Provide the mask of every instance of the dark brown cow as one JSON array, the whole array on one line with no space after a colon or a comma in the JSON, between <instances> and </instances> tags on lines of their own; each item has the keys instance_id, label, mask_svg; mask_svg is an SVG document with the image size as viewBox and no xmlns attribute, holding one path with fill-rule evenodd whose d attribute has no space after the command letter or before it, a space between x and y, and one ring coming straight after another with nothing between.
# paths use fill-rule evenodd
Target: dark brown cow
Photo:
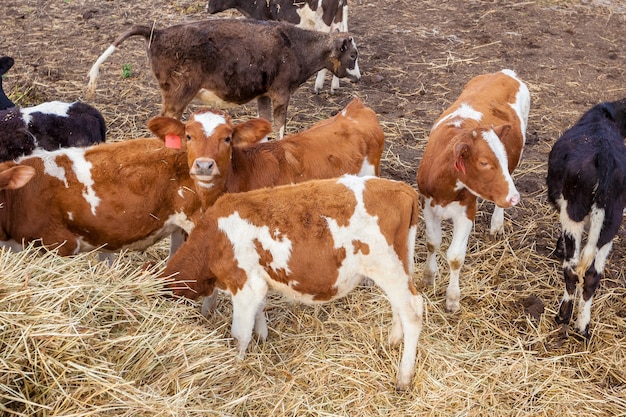
<instances>
[{"instance_id":1,"label":"dark brown cow","mask_svg":"<svg viewBox=\"0 0 626 417\"><path fill-rule=\"evenodd\" d=\"M239 0L209 0L207 4L207 11L212 14L235 8L246 17L259 20L277 20L289 22L305 29L327 32L337 31L348 32L348 7L347 0L306 0L297 2L293 0L273 0L261 1ZM323 87L327 70L323 69L317 73L314 89L314 93L319 93ZM339 87L339 77L333 76L330 92L334 94Z\"/></svg>"},{"instance_id":2,"label":"dark brown cow","mask_svg":"<svg viewBox=\"0 0 626 417\"><path fill-rule=\"evenodd\" d=\"M128 37L141 36L146 40L150 62L162 93L162 115L179 119L187 105L196 97L202 101L215 103L215 98L228 103L240 105L257 99L259 116L268 120L273 120L275 132L282 138L285 128L287 109L291 94L312 75L324 67L339 77L350 77L356 81L360 78L357 47L348 33L326 33L302 29L285 22L272 22L247 19L213 19L173 26L163 29L144 26L135 26L121 35L97 60L89 74L88 97L93 96L100 66Z\"/></svg>"},{"instance_id":3,"label":"dark brown cow","mask_svg":"<svg viewBox=\"0 0 626 417\"><path fill-rule=\"evenodd\" d=\"M442 236L441 223L443 219L452 219L454 226L453 237L447 255L450 271L450 279L446 297L446 308L450 311L458 311L460 297L459 280L461 268L464 262L468 240L476 213L478 197L495 202L496 206L491 221L491 233L495 234L503 229L504 217L503 208L514 206L519 202L520 196L510 175L519 163L525 141L525 134L530 104L530 95L527 87L510 69L495 73L478 76L469 81L459 97L438 119L431 130L428 143L418 170L417 179L419 191L425 196L424 213L428 254L424 274L424 281L432 285L437 272L436 256L441 244Z\"/></svg>"},{"instance_id":4,"label":"dark brown cow","mask_svg":"<svg viewBox=\"0 0 626 417\"><path fill-rule=\"evenodd\" d=\"M161 277L172 277L177 281L168 283L176 295L192 298L211 294L217 288L231 295L233 306L232 336L237 340L240 357L244 356L254 330L264 341L268 333L264 310L268 290L273 289L297 301L308 303L323 303L342 297L357 286L364 276L373 280L387 295L391 304L393 317L389 340L394 345L403 341L404 346L397 379L397 389L409 389L413 377L417 345L422 326L423 300L416 290L411 277L419 208L418 194L409 184L372 177L344 176L338 179L316 180L294 185L224 195L204 213L187 240L169 261Z\"/></svg>"}]
</instances>

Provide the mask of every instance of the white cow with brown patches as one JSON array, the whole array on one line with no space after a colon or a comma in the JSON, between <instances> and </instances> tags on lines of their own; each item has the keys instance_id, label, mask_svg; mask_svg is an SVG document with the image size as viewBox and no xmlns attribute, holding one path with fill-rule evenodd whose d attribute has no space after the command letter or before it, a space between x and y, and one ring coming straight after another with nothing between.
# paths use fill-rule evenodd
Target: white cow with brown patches
<instances>
[{"instance_id":1,"label":"white cow with brown patches","mask_svg":"<svg viewBox=\"0 0 626 417\"><path fill-rule=\"evenodd\" d=\"M478 76L468 82L458 99L438 118L433 127L417 175L418 188L425 198L424 213L428 254L424 274L424 282L432 285L437 272L436 256L442 241L441 221L445 219L452 219L454 225L452 242L447 252L447 257L450 268L450 278L446 299L446 310L455 311L459 309L460 293L459 285L460 271L464 262L468 240L476 214L478 197L494 202L496 206L492 215L490 233L495 234L503 230L504 208L516 205L521 199L510 175L519 163L525 141L525 135L530 105L530 95L527 87L512 70L504 70L496 73Z\"/></svg>"},{"instance_id":2,"label":"white cow with brown patches","mask_svg":"<svg viewBox=\"0 0 626 417\"><path fill-rule=\"evenodd\" d=\"M224 195L204 213L187 240L169 261L161 277L173 277L176 281L168 283L174 294L194 299L200 296L213 294L215 287L231 295L233 306L232 336L237 340L240 357L244 356L254 330L261 339L266 339L268 331L263 310L268 290L273 289L297 301L308 303L323 303L342 297L357 286L367 276L383 289L391 303L393 319L389 340L392 344L405 343L397 380L397 389L407 389L413 379L417 345L422 326L423 304L411 278L419 205L417 193L408 184L372 177L343 176L338 179L316 180L294 185Z\"/></svg>"}]
</instances>

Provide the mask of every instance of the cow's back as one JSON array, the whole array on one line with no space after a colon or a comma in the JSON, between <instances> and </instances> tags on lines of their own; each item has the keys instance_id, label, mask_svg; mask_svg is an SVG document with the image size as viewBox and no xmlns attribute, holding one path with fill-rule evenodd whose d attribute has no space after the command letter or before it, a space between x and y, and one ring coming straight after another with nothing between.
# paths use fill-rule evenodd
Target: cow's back
<instances>
[{"instance_id":1,"label":"cow's back","mask_svg":"<svg viewBox=\"0 0 626 417\"><path fill-rule=\"evenodd\" d=\"M159 233L153 234L169 221L172 214L178 211L182 215L189 215L199 209L199 203L193 191L193 182L189 177L185 153L163 148L163 142L157 139L134 139L124 142L103 144L87 148L68 148L53 152L39 151L20 160L19 164L31 166L36 169L38 175L22 188L10 191L9 196L13 212L12 218L28 218L29 222L12 222L9 229L11 237L26 236L29 240L45 237L43 244L53 246L66 240L69 246L78 245L80 250L88 250L107 244L106 249L112 251L124 248L144 248L171 233L174 226L168 226Z\"/></svg>"},{"instance_id":2,"label":"cow's back","mask_svg":"<svg viewBox=\"0 0 626 417\"><path fill-rule=\"evenodd\" d=\"M186 85L192 80L198 80L199 86L210 91L219 92L220 99L231 103L244 104L268 91L268 87L274 83L279 74L285 73L280 68L279 62L291 61L294 51L290 49L290 41L284 30L290 27L276 21L258 21L250 19L213 19L168 27L157 32L148 51L152 67L161 89L168 90L176 88L176 78L181 79L181 84ZM245 85L245 89L232 87L232 85Z\"/></svg>"},{"instance_id":3,"label":"cow's back","mask_svg":"<svg viewBox=\"0 0 626 417\"><path fill-rule=\"evenodd\" d=\"M519 162L525 141L528 116L530 104L530 94L526 85L516 75L513 71L505 70L494 73L478 75L468 82L455 102L447 109L441 115L434 124L433 131L438 128L443 131L454 129L446 124L446 120L458 113L471 119L478 116L462 109L464 105L470 104L473 110L481 113L480 120L474 122L474 126L498 126L504 124L511 124L511 133L504 138L501 138L506 150L509 164L508 168L511 174ZM445 141L453 136L446 132L437 135L431 132L431 136L440 137Z\"/></svg>"},{"instance_id":4,"label":"cow's back","mask_svg":"<svg viewBox=\"0 0 626 417\"><path fill-rule=\"evenodd\" d=\"M311 297L311 301L337 298L337 279L357 279L354 275L362 273L362 268L374 259L378 253L387 257L389 248L396 251L398 259L404 263L407 274L411 268L407 243L409 229L417 224L419 203L416 191L409 184L372 177L367 178L344 176L338 179L312 181L293 186L275 187L271 191L264 189L241 193L226 194L219 198L213 206L208 208L194 230L194 243L212 241L211 247L221 249L206 251L210 264L219 269L212 272L221 277L228 271L236 271L239 267L262 274L263 269L278 286L297 281L294 290ZM259 252L258 266L253 258L238 259L236 253L246 253ZM308 279L313 270L317 279ZM342 265L341 274L339 278L337 268ZM282 286L281 291L291 291ZM350 260L355 257L361 261Z\"/></svg>"}]
</instances>

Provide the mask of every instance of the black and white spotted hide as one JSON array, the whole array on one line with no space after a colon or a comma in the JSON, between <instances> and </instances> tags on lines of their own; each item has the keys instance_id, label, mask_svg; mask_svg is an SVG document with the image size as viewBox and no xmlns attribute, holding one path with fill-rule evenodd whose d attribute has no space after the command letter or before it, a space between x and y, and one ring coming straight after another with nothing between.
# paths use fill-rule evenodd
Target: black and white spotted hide
<instances>
[{"instance_id":1,"label":"black and white spotted hide","mask_svg":"<svg viewBox=\"0 0 626 417\"><path fill-rule=\"evenodd\" d=\"M580 282L581 291L578 301L578 316L574 329L586 338L590 337L591 304L595 293L600 283L613 240L621 224L623 210L626 204L626 148L623 142L626 135L626 98L618 101L598 104L585 113L577 123L563 134L555 143L549 155L547 183L549 200L559 212L562 230L559 241L560 249L564 253L563 266L565 290L556 319L557 323L567 326L572 318L577 288ZM582 242L585 231L587 236L584 247Z\"/></svg>"},{"instance_id":2,"label":"black and white spotted hide","mask_svg":"<svg viewBox=\"0 0 626 417\"><path fill-rule=\"evenodd\" d=\"M70 147L82 147L104 142L106 137L106 125L103 117L98 110L87 104L78 102L68 103L57 101L51 101L32 107L0 110L0 162L12 160L31 153L37 149L53 150Z\"/></svg>"}]
</instances>

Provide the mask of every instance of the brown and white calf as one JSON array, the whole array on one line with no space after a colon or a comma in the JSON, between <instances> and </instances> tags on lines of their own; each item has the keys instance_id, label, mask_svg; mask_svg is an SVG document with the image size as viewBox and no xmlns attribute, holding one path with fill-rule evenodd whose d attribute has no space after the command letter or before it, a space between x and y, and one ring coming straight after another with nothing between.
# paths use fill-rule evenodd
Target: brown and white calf
<instances>
[{"instance_id":1,"label":"brown and white calf","mask_svg":"<svg viewBox=\"0 0 626 417\"><path fill-rule=\"evenodd\" d=\"M12 160L31 153L38 149L43 149L51 151L61 148L74 147L83 147L104 142L106 138L106 126L104 118L98 110L86 103L76 102L71 103L56 101L50 101L31 107L20 108L14 107L0 111L0 162Z\"/></svg>"},{"instance_id":2,"label":"brown and white calf","mask_svg":"<svg viewBox=\"0 0 626 417\"><path fill-rule=\"evenodd\" d=\"M224 195L203 214L188 239L169 261L160 277L175 279L167 285L177 295L194 299L199 296L212 294L215 287L231 295L233 306L232 335L238 341L239 355L243 357L254 331L262 340L266 339L268 331L264 311L267 292L272 289L297 301L311 304L328 302L344 296L358 285L363 277L369 277L385 292L391 303L393 318L389 339L391 344L405 343L397 379L397 389L407 389L413 379L417 345L422 326L423 304L411 278L419 206L418 195L408 184L372 177L343 176L338 179L318 180L294 185Z\"/></svg>"},{"instance_id":3,"label":"brown and white calf","mask_svg":"<svg viewBox=\"0 0 626 417\"><path fill-rule=\"evenodd\" d=\"M209 0L206 8L208 12L212 14L231 9L235 9L248 18L260 20L278 20L288 22L305 29L327 32L337 31L348 32L348 7L347 0L308 0L297 2L290 0L275 0L261 1L239 0ZM314 93L319 93L323 87L327 69L323 69L318 72L314 87ZM333 95L340 86L338 77L333 76L330 91Z\"/></svg>"},{"instance_id":4,"label":"brown and white calf","mask_svg":"<svg viewBox=\"0 0 626 417\"><path fill-rule=\"evenodd\" d=\"M520 201L520 196L510 175L519 163L525 141L525 134L530 104L530 95L527 87L510 69L495 73L478 76L469 81L459 97L438 119L431 130L428 142L417 175L418 189L425 199L423 212L426 225L427 257L424 273L424 282L432 285L437 272L436 256L442 241L441 223L443 219L453 219L453 237L447 253L447 258L450 269L450 279L446 295L446 308L450 311L458 311L460 298L459 278L476 212L478 197L494 202L496 206L492 215L490 233L494 234L503 230L504 215L503 208L514 206Z\"/></svg>"},{"instance_id":5,"label":"brown and white calf","mask_svg":"<svg viewBox=\"0 0 626 417\"><path fill-rule=\"evenodd\" d=\"M25 244L36 241L64 256L99 248L104 251L112 252L124 249L144 249L159 240L181 229L188 233L193 227L193 215L199 211L201 206L194 189L194 181L190 178L185 151L166 148L161 140L153 138L101 144L86 148L67 148L51 152L38 151L29 157L0 164L0 240L3 245L19 250Z\"/></svg>"},{"instance_id":6,"label":"brown and white calf","mask_svg":"<svg viewBox=\"0 0 626 417\"><path fill-rule=\"evenodd\" d=\"M623 221L623 212L626 205L626 147L623 142L626 137L626 98L618 101L601 103L588 110L575 125L569 129L556 141L549 154L547 182L549 200L559 212L562 231L558 244L564 255L563 270L565 289L556 319L558 323L568 326L572 318L577 287L581 288L578 303L578 318L575 324L576 331L586 338L590 337L591 306L596 291L600 284L613 241ZM586 244L582 243L586 226L588 226Z\"/></svg>"},{"instance_id":7,"label":"brown and white calf","mask_svg":"<svg viewBox=\"0 0 626 417\"><path fill-rule=\"evenodd\" d=\"M207 110L194 113L187 123L168 117L155 117L149 121L148 126L153 133L163 139L170 137L185 138L182 142L187 150L190 173L196 182L196 189L202 196L203 203L209 205L223 192L240 192L260 188L297 183L313 179L338 177L344 174L378 175L381 156L384 146L384 134L374 111L357 98L352 101L341 111L331 118L320 121L308 129L296 134L290 135L279 141L256 142L270 132L270 126L265 119L255 119L235 125L227 114L216 110Z\"/></svg>"},{"instance_id":8,"label":"brown and white calf","mask_svg":"<svg viewBox=\"0 0 626 417\"><path fill-rule=\"evenodd\" d=\"M285 128L287 109L291 94L313 74L325 67L339 77L349 77L356 81L360 78L357 49L352 37L346 33L325 33L303 29L286 22L260 21L249 19L212 19L173 26L163 29L144 26L135 26L118 37L114 42L97 60L89 72L88 97L93 96L100 66L128 37L141 36L146 40L148 56L162 95L161 115L179 119L187 105L196 97L201 101L215 103L216 96L222 102L241 105L256 99L260 117L273 121L275 132L282 138Z\"/></svg>"}]
</instances>

